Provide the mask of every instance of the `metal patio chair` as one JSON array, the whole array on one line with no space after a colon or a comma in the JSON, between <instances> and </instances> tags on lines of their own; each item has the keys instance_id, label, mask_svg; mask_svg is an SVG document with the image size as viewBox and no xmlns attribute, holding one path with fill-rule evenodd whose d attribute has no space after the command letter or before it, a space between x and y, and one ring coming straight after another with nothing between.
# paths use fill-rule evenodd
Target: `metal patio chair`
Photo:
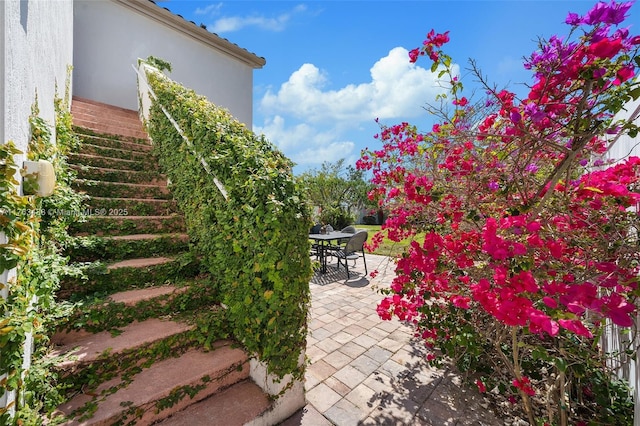
<instances>
[{"instance_id":1,"label":"metal patio chair","mask_svg":"<svg viewBox=\"0 0 640 426\"><path fill-rule=\"evenodd\" d=\"M368 231L362 230L353 234L342 248L332 251L331 254L337 258L338 262L337 268L339 269L340 266L343 262L347 272L347 277L350 278L349 266L348 261L353 261L355 267L355 263L360 257L361 253L365 268L365 275L368 273L367 268L364 247L364 245L368 237Z\"/></svg>"}]
</instances>

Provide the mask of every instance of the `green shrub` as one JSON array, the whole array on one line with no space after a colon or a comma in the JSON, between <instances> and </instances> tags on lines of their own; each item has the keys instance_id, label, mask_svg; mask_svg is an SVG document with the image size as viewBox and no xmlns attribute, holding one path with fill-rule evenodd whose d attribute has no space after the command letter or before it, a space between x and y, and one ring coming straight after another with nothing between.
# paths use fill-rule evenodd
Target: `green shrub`
<instances>
[{"instance_id":1,"label":"green shrub","mask_svg":"<svg viewBox=\"0 0 640 426\"><path fill-rule=\"evenodd\" d=\"M322 210L320 217L321 222L326 224L330 224L334 229L339 230L345 227L354 223L354 216L345 209L341 207L332 207L330 208L326 208Z\"/></svg>"},{"instance_id":2,"label":"green shrub","mask_svg":"<svg viewBox=\"0 0 640 426\"><path fill-rule=\"evenodd\" d=\"M377 225L378 223L377 218L373 216L364 216L362 219L363 224L368 225Z\"/></svg>"}]
</instances>

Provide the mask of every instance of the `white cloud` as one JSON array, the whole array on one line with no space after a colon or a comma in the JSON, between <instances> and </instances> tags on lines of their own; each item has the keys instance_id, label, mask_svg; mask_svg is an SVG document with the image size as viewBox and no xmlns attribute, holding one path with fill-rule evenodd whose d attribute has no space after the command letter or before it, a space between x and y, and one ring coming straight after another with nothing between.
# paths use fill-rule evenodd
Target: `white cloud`
<instances>
[{"instance_id":1,"label":"white cloud","mask_svg":"<svg viewBox=\"0 0 640 426\"><path fill-rule=\"evenodd\" d=\"M260 104L261 111L266 114L280 113L289 114L309 122L319 122L348 123L352 126L362 122L370 122L376 118L385 119L415 117L424 113L421 106L434 99L435 95L442 92L442 82L437 78L437 74L409 62L407 49L397 47L375 63L370 70L371 81L359 84L351 84L336 90L324 90L328 80L325 73L312 64L304 64L284 82L276 93L267 91ZM453 71L460 73L457 64Z\"/></svg>"},{"instance_id":2,"label":"white cloud","mask_svg":"<svg viewBox=\"0 0 640 426\"><path fill-rule=\"evenodd\" d=\"M334 163L341 159L347 159L347 163L349 164L353 162L351 158L353 156L354 144L353 142L343 141L344 142L337 141L329 144L318 147L309 148L295 153L290 157L292 161L298 165L311 166L319 165L325 162Z\"/></svg>"},{"instance_id":3,"label":"white cloud","mask_svg":"<svg viewBox=\"0 0 640 426\"><path fill-rule=\"evenodd\" d=\"M306 123L302 123L289 127L285 127L285 119L281 116L277 115L271 118L267 118L263 127L254 127L254 132L260 134L264 134L268 140L277 145L279 149L285 151L291 148L302 146L313 138L315 134L315 129Z\"/></svg>"},{"instance_id":4,"label":"white cloud","mask_svg":"<svg viewBox=\"0 0 640 426\"><path fill-rule=\"evenodd\" d=\"M273 143L293 161L300 165L307 165L320 164L326 161L334 162L342 158L354 157L355 142L337 139L338 134L332 128L322 132L317 128L307 123L300 123L288 126L282 116L278 115L267 119L262 127L254 126L254 132L258 134L264 134L267 139Z\"/></svg>"},{"instance_id":5,"label":"white cloud","mask_svg":"<svg viewBox=\"0 0 640 426\"><path fill-rule=\"evenodd\" d=\"M350 84L338 89L329 89L329 75L311 63L302 64L276 91L268 90L259 103L260 113L264 118L263 127L255 126L254 132L263 134L297 164L303 167L316 167L326 161L334 162L344 157L351 165L359 156L361 147L353 140L369 140L376 131L374 120L409 119L424 116L423 105L434 100L436 95L444 92L447 81L438 79L437 74L409 62L407 50L397 46L370 68L370 81L358 84ZM455 75L459 75L459 66L455 64L452 68Z\"/></svg>"},{"instance_id":6,"label":"white cloud","mask_svg":"<svg viewBox=\"0 0 640 426\"><path fill-rule=\"evenodd\" d=\"M210 15L215 14L222 8L223 4L224 3L212 3L202 8L198 7L195 11L196 16L197 15Z\"/></svg>"},{"instance_id":7,"label":"white cloud","mask_svg":"<svg viewBox=\"0 0 640 426\"><path fill-rule=\"evenodd\" d=\"M291 19L296 14L306 11L306 6L302 5L297 5L291 10L274 17L267 17L259 15L223 17L216 20L213 24L208 26L212 32L220 34L237 31L246 27L254 27L265 30L279 32L284 30Z\"/></svg>"},{"instance_id":8,"label":"white cloud","mask_svg":"<svg viewBox=\"0 0 640 426\"><path fill-rule=\"evenodd\" d=\"M262 133L298 165L310 167L317 166L326 161L334 162L344 157L350 163L355 162L360 153L356 143L349 136L362 129L375 127L374 120L410 119L423 116L425 103L433 101L436 95L443 92L446 82L437 78L437 74L409 62L407 50L397 46L370 68L371 81L358 84L350 84L338 89L328 89L329 80L328 75L313 64L304 64L285 81L276 92L268 90L259 104L260 111L264 117L264 126L254 128L255 133ZM459 75L459 66L453 65L454 74ZM366 137L373 137L375 130Z\"/></svg>"}]
</instances>

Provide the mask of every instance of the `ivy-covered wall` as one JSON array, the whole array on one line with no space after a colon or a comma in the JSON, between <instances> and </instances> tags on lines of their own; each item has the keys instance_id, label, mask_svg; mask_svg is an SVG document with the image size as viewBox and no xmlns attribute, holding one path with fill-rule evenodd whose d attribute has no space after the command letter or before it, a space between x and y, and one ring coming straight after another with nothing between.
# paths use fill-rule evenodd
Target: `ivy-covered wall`
<instances>
[{"instance_id":1,"label":"ivy-covered wall","mask_svg":"<svg viewBox=\"0 0 640 426\"><path fill-rule=\"evenodd\" d=\"M22 154L10 140L0 146L0 158L3 164L0 175L0 230L7 242L0 247L0 271L14 270L18 272L6 285L0 282L0 288L7 296L0 298L0 311L2 315L0 327L0 397L7 401L0 406L0 425L37 425L43 423L39 413L52 411L61 400L55 376L50 368L51 361L44 356L48 349L48 338L57 318L66 314L66 308L55 300L55 294L64 276L80 274L80 270L68 263L68 258L61 255L70 238L66 231L69 224L76 220L76 216L56 216L41 212L81 210L83 196L72 190L71 185L75 173L68 168L66 161L68 152L76 150L79 142L72 130L69 108L69 79L67 82L64 99L55 98L55 126L41 117L37 102L33 105L29 119L30 135L26 156L30 160L48 159L54 165L57 180L54 194L46 198L21 195L16 173L19 167L14 158ZM33 362L24 362L25 355Z\"/></svg>"},{"instance_id":2,"label":"ivy-covered wall","mask_svg":"<svg viewBox=\"0 0 640 426\"><path fill-rule=\"evenodd\" d=\"M185 214L188 230L194 249L213 276L220 291L234 335L251 352L267 365L269 372L281 377L291 372L295 378L302 378L304 366L298 363L306 342L309 283L312 272L309 255L308 230L311 224L310 213L292 174L292 163L268 141L252 132L231 116L228 111L212 104L202 97L156 72L148 71L147 79L155 96L146 125L162 167L169 177L174 196ZM182 137L162 110L163 106L183 131Z\"/></svg>"}]
</instances>

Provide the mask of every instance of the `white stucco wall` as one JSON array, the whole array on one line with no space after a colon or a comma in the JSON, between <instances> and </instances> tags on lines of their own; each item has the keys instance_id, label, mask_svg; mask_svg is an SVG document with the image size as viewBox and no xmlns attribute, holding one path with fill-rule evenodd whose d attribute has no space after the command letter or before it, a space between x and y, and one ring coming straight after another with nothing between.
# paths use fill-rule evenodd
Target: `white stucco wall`
<instances>
[{"instance_id":1,"label":"white stucco wall","mask_svg":"<svg viewBox=\"0 0 640 426\"><path fill-rule=\"evenodd\" d=\"M0 112L0 141L13 140L19 148L25 150L29 136L29 127L28 118L37 93L41 117L53 124L55 118L53 101L57 86L58 95L62 96L64 92L67 67L72 64L73 52L73 0L42 1L38 0L23 1L17 0L2 0L0 6L4 25L0 29L3 33L2 55L4 60L0 90L2 94L2 106Z\"/></svg>"},{"instance_id":2,"label":"white stucco wall","mask_svg":"<svg viewBox=\"0 0 640 426\"><path fill-rule=\"evenodd\" d=\"M165 23L137 11L114 0L75 0L74 5L74 95L130 109L137 109L137 98L136 75L131 65L137 65L138 58L144 59L151 55L170 62L174 70L169 74L172 79L206 97L213 103L228 109L236 118L251 128L252 120L252 101L253 67L227 54L218 51L178 29L172 28ZM194 25L179 18L179 22L187 28ZM136 0L130 0L134 6Z\"/></svg>"}]
</instances>

